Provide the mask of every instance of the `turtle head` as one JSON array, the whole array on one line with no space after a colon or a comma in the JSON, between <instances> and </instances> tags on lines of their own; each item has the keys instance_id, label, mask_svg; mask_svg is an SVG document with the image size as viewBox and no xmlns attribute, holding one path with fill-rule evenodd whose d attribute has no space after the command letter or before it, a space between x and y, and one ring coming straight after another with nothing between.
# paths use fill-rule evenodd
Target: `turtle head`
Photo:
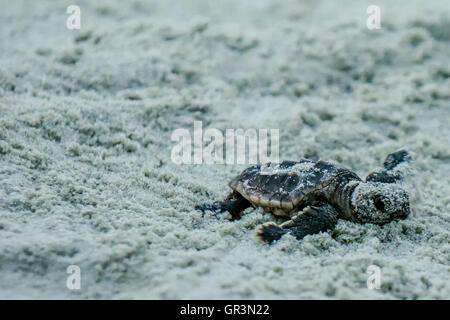
<instances>
[{"instance_id":1,"label":"turtle head","mask_svg":"<svg viewBox=\"0 0 450 320\"><path fill-rule=\"evenodd\" d=\"M359 183L357 187L355 188L351 198L351 205L354 217L352 217L355 221L363 223L372 223L381 225L389 222L393 220L397 220L406 218L410 212L409 203L409 197L404 188L396 184L392 184L375 182L368 182L366 183Z\"/></svg>"}]
</instances>

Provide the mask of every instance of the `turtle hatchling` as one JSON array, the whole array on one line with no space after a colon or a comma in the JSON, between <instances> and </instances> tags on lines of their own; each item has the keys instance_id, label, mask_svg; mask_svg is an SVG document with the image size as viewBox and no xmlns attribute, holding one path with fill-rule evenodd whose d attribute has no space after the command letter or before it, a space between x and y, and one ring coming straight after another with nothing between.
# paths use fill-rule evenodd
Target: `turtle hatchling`
<instances>
[{"instance_id":1,"label":"turtle hatchling","mask_svg":"<svg viewBox=\"0 0 450 320\"><path fill-rule=\"evenodd\" d=\"M403 175L399 165L410 161L411 157L407 151L401 150L388 155L383 164L383 168L369 174L364 181L353 172L343 167L322 160L316 161L307 160L295 161L285 161L278 164L270 164L256 165L246 169L229 183L232 191L225 200L196 206L202 212L211 211L215 214L229 212L233 218L239 218L242 211L251 206L258 207L277 216L286 218L288 220L280 225L270 222L257 227L257 237L265 242L270 243L280 239L284 234L289 233L299 239L309 235L333 229L336 225L339 218L359 223L372 223L380 225L393 221L406 218L410 211L408 194L401 184Z\"/></svg>"}]
</instances>

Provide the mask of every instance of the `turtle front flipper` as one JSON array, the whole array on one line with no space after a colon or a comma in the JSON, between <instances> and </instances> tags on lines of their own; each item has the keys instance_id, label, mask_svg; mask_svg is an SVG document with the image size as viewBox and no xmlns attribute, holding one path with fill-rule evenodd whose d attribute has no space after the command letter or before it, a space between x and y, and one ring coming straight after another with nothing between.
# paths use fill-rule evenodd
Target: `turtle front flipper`
<instances>
[{"instance_id":1,"label":"turtle front flipper","mask_svg":"<svg viewBox=\"0 0 450 320\"><path fill-rule=\"evenodd\" d=\"M383 164L383 169L370 173L366 178L366 182L395 183L401 181L403 177L401 173L395 169L399 166L398 165L402 163L409 162L412 160L411 155L405 150L402 150L389 154L386 158Z\"/></svg>"},{"instance_id":2,"label":"turtle front flipper","mask_svg":"<svg viewBox=\"0 0 450 320\"><path fill-rule=\"evenodd\" d=\"M256 237L260 240L269 244L280 239L287 231L282 228L274 223L275 222L269 222L259 226L256 231Z\"/></svg>"},{"instance_id":3,"label":"turtle front flipper","mask_svg":"<svg viewBox=\"0 0 450 320\"><path fill-rule=\"evenodd\" d=\"M393 170L400 164L404 162L410 162L412 159L410 154L405 150L402 150L395 152L388 155L385 160L383 164L384 168L389 171Z\"/></svg>"},{"instance_id":4,"label":"turtle front flipper","mask_svg":"<svg viewBox=\"0 0 450 320\"><path fill-rule=\"evenodd\" d=\"M273 223L268 223L261 225L258 229L256 234L258 238L265 242L270 243L280 239L282 235L289 232L299 240L300 240L306 236L333 229L337 223L339 214L334 207L327 203L321 202L307 207L291 220L284 223L278 226Z\"/></svg>"},{"instance_id":5,"label":"turtle front flipper","mask_svg":"<svg viewBox=\"0 0 450 320\"><path fill-rule=\"evenodd\" d=\"M250 202L243 197L243 196L236 192L232 192L225 200L213 202L212 204L204 204L195 206L195 209L203 212L207 211L211 211L216 214L220 213L229 212L233 219L240 217L240 213L247 208L251 206Z\"/></svg>"},{"instance_id":6,"label":"turtle front flipper","mask_svg":"<svg viewBox=\"0 0 450 320\"><path fill-rule=\"evenodd\" d=\"M401 175L397 173L393 173L388 171L383 170L378 172L373 172L368 175L365 180L367 182L371 182L390 183L394 183L398 182L402 180L402 176Z\"/></svg>"}]
</instances>

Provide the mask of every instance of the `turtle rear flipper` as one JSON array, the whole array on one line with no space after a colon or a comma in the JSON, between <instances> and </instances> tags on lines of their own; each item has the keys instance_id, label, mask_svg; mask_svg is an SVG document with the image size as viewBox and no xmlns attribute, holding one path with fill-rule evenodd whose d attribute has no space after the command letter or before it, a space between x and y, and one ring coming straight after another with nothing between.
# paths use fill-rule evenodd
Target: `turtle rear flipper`
<instances>
[{"instance_id":1,"label":"turtle rear flipper","mask_svg":"<svg viewBox=\"0 0 450 320\"><path fill-rule=\"evenodd\" d=\"M327 203L323 203L321 202L307 207L299 214L292 219L278 226L273 223L268 223L259 227L257 231L257 237L265 242L270 243L281 238L282 235L288 232L295 236L299 241L307 235L315 234L320 232L324 232L335 227L338 220L338 213L334 207Z\"/></svg>"},{"instance_id":2,"label":"turtle rear flipper","mask_svg":"<svg viewBox=\"0 0 450 320\"><path fill-rule=\"evenodd\" d=\"M225 200L213 202L212 204L204 204L195 206L195 209L203 212L207 211L211 211L215 213L220 213L229 212L234 219L240 217L240 213L251 205L249 201L247 200L241 195L233 191Z\"/></svg>"}]
</instances>

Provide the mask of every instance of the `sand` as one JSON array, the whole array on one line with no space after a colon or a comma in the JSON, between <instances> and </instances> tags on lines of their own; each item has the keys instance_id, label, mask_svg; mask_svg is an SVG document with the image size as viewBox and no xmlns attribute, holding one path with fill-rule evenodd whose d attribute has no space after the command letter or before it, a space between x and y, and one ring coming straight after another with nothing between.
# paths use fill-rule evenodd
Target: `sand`
<instances>
[{"instance_id":1,"label":"sand","mask_svg":"<svg viewBox=\"0 0 450 320\"><path fill-rule=\"evenodd\" d=\"M332 1L142 1L76 1L81 9L81 30L66 29L68 1L2 1L0 13L0 298L129 299L450 299L450 107L450 8L447 1ZM411 214L406 220L385 225L357 224L341 220L335 230L306 237L301 242L288 235L272 246L264 245L255 239L255 228L262 223L278 220L259 209L248 209L240 220L232 221L201 214L193 209L196 204L217 200L228 194L227 182L247 166L243 165L177 165L171 159L171 132L182 127L193 131L193 121L202 121L204 129L280 128L280 160L325 159L344 165L364 177L379 166L386 155L404 146L415 155L407 182L411 195ZM366 7L372 3L381 7L381 30L366 29ZM78 265L81 271L81 289L70 291L66 285L68 265ZM370 264L380 267L380 289L369 290L366 283Z\"/></svg>"}]
</instances>

